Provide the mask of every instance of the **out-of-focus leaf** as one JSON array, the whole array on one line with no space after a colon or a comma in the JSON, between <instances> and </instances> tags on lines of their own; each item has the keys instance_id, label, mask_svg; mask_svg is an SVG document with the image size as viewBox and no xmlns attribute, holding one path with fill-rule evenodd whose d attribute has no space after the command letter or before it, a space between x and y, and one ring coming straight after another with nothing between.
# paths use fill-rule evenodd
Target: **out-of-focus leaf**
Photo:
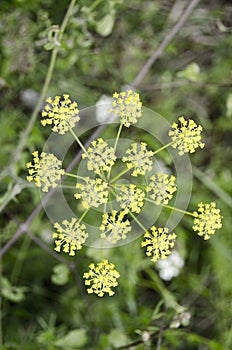
<instances>
[{"instance_id":1,"label":"out-of-focus leaf","mask_svg":"<svg viewBox=\"0 0 232 350\"><path fill-rule=\"evenodd\" d=\"M67 266L63 264L59 264L53 267L53 273L51 277L51 281L55 284L59 285L63 285L67 283L69 279L69 270Z\"/></svg>"},{"instance_id":2,"label":"out-of-focus leaf","mask_svg":"<svg viewBox=\"0 0 232 350\"><path fill-rule=\"evenodd\" d=\"M103 37L105 37L111 34L112 32L115 20L115 15L112 13L104 16L97 24L96 29L97 33Z\"/></svg>"},{"instance_id":3,"label":"out-of-focus leaf","mask_svg":"<svg viewBox=\"0 0 232 350\"><path fill-rule=\"evenodd\" d=\"M226 115L229 119L230 118L232 117L232 93L230 93L227 98L226 105Z\"/></svg>"},{"instance_id":4,"label":"out-of-focus leaf","mask_svg":"<svg viewBox=\"0 0 232 350\"><path fill-rule=\"evenodd\" d=\"M44 45L44 49L50 51L48 50L52 50L54 47L54 43L47 43Z\"/></svg>"},{"instance_id":5,"label":"out-of-focus leaf","mask_svg":"<svg viewBox=\"0 0 232 350\"><path fill-rule=\"evenodd\" d=\"M25 299L25 293L28 289L28 288L23 286L19 287L13 286L7 278L3 277L2 276L0 286L1 284L1 292L2 296L9 300L13 302L20 302Z\"/></svg>"},{"instance_id":6,"label":"out-of-focus leaf","mask_svg":"<svg viewBox=\"0 0 232 350\"><path fill-rule=\"evenodd\" d=\"M215 341L199 335L195 333L191 333L182 329L178 329L172 330L168 329L164 331L165 336L172 338L174 337L177 340L184 337L185 338L188 345L196 345L198 344L207 346L207 349L214 350L224 350L225 348L224 346L216 341Z\"/></svg>"},{"instance_id":7,"label":"out-of-focus leaf","mask_svg":"<svg viewBox=\"0 0 232 350\"><path fill-rule=\"evenodd\" d=\"M74 349L79 348L85 345L87 341L86 329L77 329L75 330L73 330L68 333L63 337L55 342L55 345L58 347L65 349Z\"/></svg>"},{"instance_id":8,"label":"out-of-focus leaf","mask_svg":"<svg viewBox=\"0 0 232 350\"><path fill-rule=\"evenodd\" d=\"M118 329L112 329L110 332L109 336L108 334L108 339L109 343L115 347L119 347L124 345L128 343L129 340L125 333L122 330Z\"/></svg>"},{"instance_id":9,"label":"out-of-focus leaf","mask_svg":"<svg viewBox=\"0 0 232 350\"><path fill-rule=\"evenodd\" d=\"M196 82L200 80L200 69L199 65L194 62L190 64L182 71L177 73L177 76L181 78L185 78L193 82Z\"/></svg>"}]
</instances>

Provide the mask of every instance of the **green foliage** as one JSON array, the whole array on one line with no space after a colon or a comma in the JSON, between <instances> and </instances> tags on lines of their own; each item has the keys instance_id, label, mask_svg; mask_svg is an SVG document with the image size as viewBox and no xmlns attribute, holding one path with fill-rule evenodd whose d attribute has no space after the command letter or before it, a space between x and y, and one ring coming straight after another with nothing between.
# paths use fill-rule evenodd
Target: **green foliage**
<instances>
[{"instance_id":1,"label":"green foliage","mask_svg":"<svg viewBox=\"0 0 232 350\"><path fill-rule=\"evenodd\" d=\"M59 265L54 266L53 270L53 274L51 276L51 281L55 284L59 285L63 285L67 283L69 280L69 270L67 266L62 264L57 264Z\"/></svg>"},{"instance_id":2,"label":"green foliage","mask_svg":"<svg viewBox=\"0 0 232 350\"><path fill-rule=\"evenodd\" d=\"M139 245L139 239L127 245L104 251L105 256L113 261L120 273L120 284L115 296L101 299L94 295L87 295L81 278L89 263L101 259L101 251L88 246L75 257L68 257L64 254L56 254L51 236L52 227L44 211L40 209L27 226L26 220L40 202L40 193L27 183L25 165L29 160L29 155L35 148L41 151L50 132L40 126L39 115L25 141L24 147L17 154L16 149L23 136L42 89L47 73L50 58L54 50L58 50L55 66L46 96L68 94L79 103L79 109L95 104L102 95L108 95L133 81L145 63L183 13L180 2L153 0L126 1L112 0L78 1L75 5L62 37L60 28L70 1L34 0L1 0L0 11L0 89L1 93L0 108L0 197L1 218L0 241L1 249L15 238L4 254L0 263L0 307L0 348L7 350L18 349L29 350L86 349L91 350L114 349L137 342L131 349L157 349L157 342L161 341L160 349L192 350L197 349L228 350L232 348L231 313L232 282L231 271L232 241L231 237L232 177L231 168L232 98L231 84L232 16L230 1L200 2L187 21L166 48L137 87L144 105L161 114L171 123L181 115L189 116L203 126L205 149L191 157L194 178L190 210L194 210L199 201L215 201L223 214L223 228L208 242L196 240L188 218L181 220L176 231L178 237L177 248L185 263L178 276L168 281L163 281L156 266L147 260ZM142 130L138 131L132 128L129 133L138 141L146 142L154 151L160 143ZM160 164L172 168L170 156L164 151ZM114 126L104 129L102 135L109 139L115 136ZM90 224L99 221L98 213L94 210L86 219ZM76 203L67 188L65 194L69 195L71 210L76 211ZM82 135L84 141L91 135L94 129ZM70 147L71 156L75 156L78 150ZM167 218L165 209L159 219ZM64 161L68 163L72 158L67 155Z\"/></svg>"},{"instance_id":3,"label":"green foliage","mask_svg":"<svg viewBox=\"0 0 232 350\"><path fill-rule=\"evenodd\" d=\"M12 286L10 282L7 278L2 277L0 283L1 289L1 293L3 297L13 302L20 302L25 299L25 292L27 291L27 287L20 287Z\"/></svg>"},{"instance_id":4,"label":"green foliage","mask_svg":"<svg viewBox=\"0 0 232 350\"><path fill-rule=\"evenodd\" d=\"M77 349L83 347L87 342L86 330L82 329L76 329L78 330L73 330L67 333L66 335L59 339L55 341L55 346L57 346L59 348L65 349L69 348L70 350L73 349Z\"/></svg>"}]
</instances>

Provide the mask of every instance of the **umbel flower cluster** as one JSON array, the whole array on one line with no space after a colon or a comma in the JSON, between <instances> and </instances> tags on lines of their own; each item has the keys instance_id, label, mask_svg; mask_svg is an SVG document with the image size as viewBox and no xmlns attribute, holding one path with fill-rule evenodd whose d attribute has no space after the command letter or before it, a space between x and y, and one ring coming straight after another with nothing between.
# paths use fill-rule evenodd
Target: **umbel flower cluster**
<instances>
[{"instance_id":1,"label":"umbel flower cluster","mask_svg":"<svg viewBox=\"0 0 232 350\"><path fill-rule=\"evenodd\" d=\"M208 203L199 203L197 210L190 212L168 205L177 189L175 176L160 172L154 173L154 155L168 147L176 148L180 156L186 153L192 153L205 146L201 140L202 127L190 119L185 119L182 115L179 119L179 123L173 123L169 132L170 142L155 151L149 148L145 142L133 143L126 149L122 158L117 158L117 149L120 136L123 127L128 128L137 122L142 116L142 105L139 95L131 90L113 94L112 105L109 111L119 118L119 126L113 147L101 138L92 141L87 150L74 132L73 127L80 121L78 106L76 102L71 101L69 95L57 96L53 99L49 97L42 113L42 126L53 125L51 129L61 135L70 132L83 152L82 156L89 176L83 177L68 173L62 168L62 163L55 155L37 151L33 152L33 162L26 163L29 174L27 178L29 182L34 181L35 185L41 188L43 192L48 192L50 187L55 187L60 183L62 176L76 178L76 185L74 191L74 197L81 202L83 209L82 215L78 218L65 219L61 223L55 222L53 235L56 251L67 253L72 256L85 244L89 236L84 223L84 217L91 210L97 208L101 209L99 230L99 239L106 240L113 245L122 240L126 239L132 230L131 221L135 222L144 232L140 245L145 248L145 253L154 262L160 259L165 259L171 252L174 246L177 235L167 227L160 227L152 226L148 228L143 225L138 217L146 201L156 205L183 212L193 218L193 231L206 240L222 227L220 211L214 202ZM106 293L111 296L115 293L113 289L118 284L117 280L120 276L113 263L104 259L96 264L90 263L88 272L83 275L88 293L94 293L101 297ZM123 181L123 176L127 173L127 182ZM145 185L143 180L146 174L148 178Z\"/></svg>"}]
</instances>

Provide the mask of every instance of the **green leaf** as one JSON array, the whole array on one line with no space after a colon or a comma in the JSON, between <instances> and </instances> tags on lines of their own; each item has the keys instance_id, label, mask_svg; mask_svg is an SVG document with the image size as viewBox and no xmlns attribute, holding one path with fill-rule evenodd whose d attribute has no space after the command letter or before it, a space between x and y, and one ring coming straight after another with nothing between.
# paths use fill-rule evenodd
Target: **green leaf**
<instances>
[{"instance_id":1,"label":"green leaf","mask_svg":"<svg viewBox=\"0 0 232 350\"><path fill-rule=\"evenodd\" d=\"M129 340L125 333L119 329L112 329L110 332L109 336L108 334L108 339L109 343L115 347L119 347L125 345Z\"/></svg>"},{"instance_id":2,"label":"green leaf","mask_svg":"<svg viewBox=\"0 0 232 350\"><path fill-rule=\"evenodd\" d=\"M156 320L162 317L163 317L164 313L162 312L160 312L161 306L163 306L164 302L165 301L161 299L157 304L155 308L151 317L152 320Z\"/></svg>"},{"instance_id":3,"label":"green leaf","mask_svg":"<svg viewBox=\"0 0 232 350\"><path fill-rule=\"evenodd\" d=\"M75 330L73 330L66 334L66 335L55 342L55 345L64 349L74 349L79 348L85 345L87 341L86 329L77 329Z\"/></svg>"},{"instance_id":4,"label":"green leaf","mask_svg":"<svg viewBox=\"0 0 232 350\"><path fill-rule=\"evenodd\" d=\"M59 264L53 267L53 273L51 277L51 281L55 284L59 285L63 285L67 283L69 279L69 270L67 266L63 264Z\"/></svg>"},{"instance_id":5,"label":"green leaf","mask_svg":"<svg viewBox=\"0 0 232 350\"><path fill-rule=\"evenodd\" d=\"M49 43L51 42L47 43L44 45L44 49L48 51L53 49L55 46L55 44L53 43Z\"/></svg>"},{"instance_id":6,"label":"green leaf","mask_svg":"<svg viewBox=\"0 0 232 350\"><path fill-rule=\"evenodd\" d=\"M1 284L1 292L2 296L9 300L13 302L19 302L25 299L25 292L26 292L28 288L26 287L20 287L12 286L10 282L7 278L3 277L2 276L0 286Z\"/></svg>"},{"instance_id":7,"label":"green leaf","mask_svg":"<svg viewBox=\"0 0 232 350\"><path fill-rule=\"evenodd\" d=\"M186 69L182 71L178 73L177 72L177 76L181 78L185 78L193 82L196 82L200 80L200 67L194 62L190 64L185 68Z\"/></svg>"},{"instance_id":8,"label":"green leaf","mask_svg":"<svg viewBox=\"0 0 232 350\"><path fill-rule=\"evenodd\" d=\"M227 96L226 107L226 117L231 118L232 116L232 93L231 93Z\"/></svg>"},{"instance_id":9,"label":"green leaf","mask_svg":"<svg viewBox=\"0 0 232 350\"><path fill-rule=\"evenodd\" d=\"M103 37L105 37L111 34L112 32L115 21L115 16L112 12L111 14L108 14L101 19L97 24L96 29L97 33Z\"/></svg>"}]
</instances>

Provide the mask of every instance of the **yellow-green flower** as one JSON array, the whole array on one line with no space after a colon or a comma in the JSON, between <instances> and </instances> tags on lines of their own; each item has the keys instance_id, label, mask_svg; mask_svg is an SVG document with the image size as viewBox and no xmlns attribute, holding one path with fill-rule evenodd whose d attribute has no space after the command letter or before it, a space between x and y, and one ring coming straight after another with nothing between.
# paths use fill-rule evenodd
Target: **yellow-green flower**
<instances>
[{"instance_id":1,"label":"yellow-green flower","mask_svg":"<svg viewBox=\"0 0 232 350\"><path fill-rule=\"evenodd\" d=\"M115 211L117 210L112 210L111 214L104 212L102 218L102 222L100 226L100 230L103 232L100 235L101 238L104 238L114 244L119 240L127 238L126 237L126 235L131 229L130 223L128 219L125 220L124 217L126 213L126 211L124 210L120 212Z\"/></svg>"},{"instance_id":2,"label":"yellow-green flower","mask_svg":"<svg viewBox=\"0 0 232 350\"><path fill-rule=\"evenodd\" d=\"M112 166L114 165L116 158L113 147L111 147L101 138L97 138L99 139L91 141L91 145L87 150L87 154L83 153L81 158L86 158L88 159L87 166L88 170L93 170L96 174L100 175L103 171L109 172L110 171Z\"/></svg>"},{"instance_id":3,"label":"yellow-green flower","mask_svg":"<svg viewBox=\"0 0 232 350\"><path fill-rule=\"evenodd\" d=\"M175 176L170 176L169 178L168 174L158 172L150 177L150 181L147 187L146 186L146 191L149 192L150 197L157 205L162 204L168 204L168 202L172 199L173 195L173 194L176 190L177 189L175 183Z\"/></svg>"},{"instance_id":4,"label":"yellow-green flower","mask_svg":"<svg viewBox=\"0 0 232 350\"><path fill-rule=\"evenodd\" d=\"M127 156L122 157L122 161L126 163L128 169L133 169L133 172L130 174L133 176L141 175L145 175L146 172L151 170L153 165L153 151L151 151L147 150L147 146L146 143L142 142L140 144L136 143L132 144L130 149L127 149L126 152Z\"/></svg>"},{"instance_id":5,"label":"yellow-green flower","mask_svg":"<svg viewBox=\"0 0 232 350\"><path fill-rule=\"evenodd\" d=\"M60 225L57 221L54 225L54 228L58 231L53 233L52 235L54 239L55 237L55 246L56 244L55 251L60 252L62 247L63 252L68 253L69 253L70 256L74 256L76 250L80 250L88 237L88 233L86 232L86 228L84 224L79 223L77 219L72 217L71 221L65 220L62 221L62 225Z\"/></svg>"},{"instance_id":6,"label":"yellow-green flower","mask_svg":"<svg viewBox=\"0 0 232 350\"><path fill-rule=\"evenodd\" d=\"M198 205L198 211L193 212L194 217L195 215L193 230L198 232L197 234L200 236L204 236L205 241L206 240L210 238L210 235L214 234L216 230L221 228L222 227L222 223L221 222L222 217L220 214L220 209L216 209L216 203L212 202L208 204L203 204L201 201Z\"/></svg>"},{"instance_id":7,"label":"yellow-green flower","mask_svg":"<svg viewBox=\"0 0 232 350\"><path fill-rule=\"evenodd\" d=\"M150 232L146 232L143 237L144 237L144 241L141 242L141 246L146 248L146 255L148 256L152 256L151 261L156 262L159 258L164 259L171 253L170 249L174 247L175 237L176 239L176 234L174 233L169 233L169 229L165 227L163 228L157 228L153 225L151 228L151 234Z\"/></svg>"},{"instance_id":8,"label":"yellow-green flower","mask_svg":"<svg viewBox=\"0 0 232 350\"><path fill-rule=\"evenodd\" d=\"M138 213L140 212L144 202L145 194L144 192L133 184L129 184L129 186L127 185L116 185L117 190L117 194L116 199L120 204L121 208L122 208L127 212L131 211L132 212Z\"/></svg>"},{"instance_id":9,"label":"yellow-green flower","mask_svg":"<svg viewBox=\"0 0 232 350\"><path fill-rule=\"evenodd\" d=\"M61 167L62 163L59 159L52 154L48 154L43 152L39 155L38 151L34 151L32 154L34 158L33 159L34 164L31 163L33 162L29 162L25 165L28 169L29 176L26 177L29 182L34 181L37 187L41 187L43 192L48 192L48 187L53 187L53 188L57 186L57 182L61 179L61 177L65 172Z\"/></svg>"},{"instance_id":10,"label":"yellow-green flower","mask_svg":"<svg viewBox=\"0 0 232 350\"><path fill-rule=\"evenodd\" d=\"M180 125L176 124L178 123L173 123L172 126L173 129L169 131L169 135L173 141L172 146L173 148L178 149L180 155L183 155L185 153L194 153L197 147L203 148L205 144L201 142L202 125L198 125L192 120L191 119L187 120L186 121L182 115L179 119Z\"/></svg>"},{"instance_id":11,"label":"yellow-green flower","mask_svg":"<svg viewBox=\"0 0 232 350\"><path fill-rule=\"evenodd\" d=\"M116 92L113 94L112 109L109 110L120 117L121 122L124 126L128 127L133 124L135 124L142 114L142 103L140 100L139 94L135 93L131 90L127 90L119 93Z\"/></svg>"},{"instance_id":12,"label":"yellow-green flower","mask_svg":"<svg viewBox=\"0 0 232 350\"><path fill-rule=\"evenodd\" d=\"M97 207L104 203L107 203L108 199L108 183L104 182L101 178L91 179L89 177L85 177L84 179L85 183L84 184L78 183L76 185L77 190L78 188L78 193L75 193L74 196L77 199L82 199L82 204L85 208L96 207Z\"/></svg>"},{"instance_id":13,"label":"yellow-green flower","mask_svg":"<svg viewBox=\"0 0 232 350\"><path fill-rule=\"evenodd\" d=\"M75 101L71 101L68 94L64 94L63 97L57 96L53 99L50 97L46 99L47 104L45 106L42 112L42 117L45 118L40 121L43 126L49 125L53 125L52 131L57 132L62 135L74 127L76 122L80 121L79 114L78 106Z\"/></svg>"},{"instance_id":14,"label":"yellow-green flower","mask_svg":"<svg viewBox=\"0 0 232 350\"><path fill-rule=\"evenodd\" d=\"M112 289L112 287L116 287L118 284L117 280L120 276L119 272L115 269L115 265L111 263L109 263L107 259L105 259L95 265L94 263L93 263L89 265L89 271L85 273L84 273L83 277L85 280L85 285L89 286L91 287L87 289L88 294L94 293L98 295L99 297L103 297L105 293L108 293L110 297L111 296L115 293Z\"/></svg>"}]
</instances>

